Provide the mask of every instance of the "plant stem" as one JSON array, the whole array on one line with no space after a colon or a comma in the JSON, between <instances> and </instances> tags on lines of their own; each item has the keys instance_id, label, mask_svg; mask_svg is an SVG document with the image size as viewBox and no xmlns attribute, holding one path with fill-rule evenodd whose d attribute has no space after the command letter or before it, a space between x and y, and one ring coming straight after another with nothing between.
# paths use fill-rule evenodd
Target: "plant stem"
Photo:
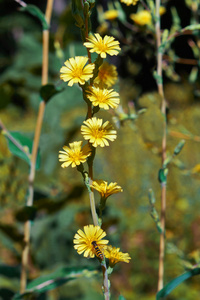
<instances>
[{"instance_id":1,"label":"plant stem","mask_svg":"<svg viewBox=\"0 0 200 300\"><path fill-rule=\"evenodd\" d=\"M163 85L162 78L162 63L163 55L159 50L161 43L160 17L159 11L160 7L160 0L156 0L156 18L157 20L155 26L156 31L157 51L157 80L158 92L161 97L161 111L163 115L164 119L163 126L162 151L162 166L166 158L166 131L167 127L166 118L166 101L164 95ZM161 188L161 224L162 232L160 236L159 255L159 259L158 282L158 291L162 289L163 288L164 274L164 264L165 242L165 224L166 202L166 183L162 183Z\"/></svg>"},{"instance_id":2,"label":"plant stem","mask_svg":"<svg viewBox=\"0 0 200 300\"><path fill-rule=\"evenodd\" d=\"M27 201L27 206L32 206L33 204L34 191L35 169L38 150L43 120L44 113L45 109L45 101L41 101L39 107L38 115L36 125L35 134L34 138L32 151L31 162L29 177L29 191ZM28 261L30 249L30 239L31 221L27 220L24 226L24 248L22 254L22 265L21 272L20 289L20 293L24 293L27 283L27 277ZM48 80L48 67L49 45L49 30L43 30L43 50L42 73L42 85L47 84ZM50 24L51 14L52 14L53 0L47 0L47 5L45 15L47 23Z\"/></svg>"},{"instance_id":3,"label":"plant stem","mask_svg":"<svg viewBox=\"0 0 200 300\"><path fill-rule=\"evenodd\" d=\"M103 275L103 279L104 279L103 283L104 287L104 298L105 300L109 300L110 298L109 284L108 275L107 268L105 260L101 263L101 264Z\"/></svg>"},{"instance_id":4,"label":"plant stem","mask_svg":"<svg viewBox=\"0 0 200 300\"><path fill-rule=\"evenodd\" d=\"M110 300L109 284L107 268L106 263L104 258L104 261L101 263L103 276L103 287L104 299L106 300ZM96 207L95 202L93 189L91 187L89 193L91 211L94 225L97 226L99 225L98 218L98 216L96 212ZM91 161L88 167L89 177L89 183L91 183L93 179L93 161ZM85 16L85 38L87 41L88 35L88 16ZM92 105L89 101L88 103L88 110L87 114L88 118L91 118L92 116ZM88 61L90 63L92 62L91 58L91 54L88 48L87 47ZM95 155L94 154L93 160L94 160Z\"/></svg>"}]
</instances>

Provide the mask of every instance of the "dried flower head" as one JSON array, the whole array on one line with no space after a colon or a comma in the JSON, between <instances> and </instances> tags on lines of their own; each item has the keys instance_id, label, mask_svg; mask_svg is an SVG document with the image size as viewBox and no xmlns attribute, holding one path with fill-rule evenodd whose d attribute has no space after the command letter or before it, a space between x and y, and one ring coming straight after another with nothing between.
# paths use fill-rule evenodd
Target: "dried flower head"
<instances>
[{"instance_id":1,"label":"dried flower head","mask_svg":"<svg viewBox=\"0 0 200 300\"><path fill-rule=\"evenodd\" d=\"M96 254L96 250L95 250L93 242L95 242L97 247L102 251L104 250L105 246L109 241L107 240L103 240L103 239L106 235L106 233L98 226L90 225L86 225L88 226L84 226L84 231L83 231L79 229L75 235L73 240L74 244L74 248L77 250L78 254L82 254L84 251L84 257L89 257L93 258Z\"/></svg>"},{"instance_id":2,"label":"dried flower head","mask_svg":"<svg viewBox=\"0 0 200 300\"><path fill-rule=\"evenodd\" d=\"M83 141L78 141L80 142L74 142L69 144L69 147L65 146L63 147L64 151L59 151L59 161L63 162L65 163L62 163L61 167L65 168L71 165L73 166L71 167L75 167L86 161L87 157L89 157L91 154L91 150L88 144L87 144L82 148L81 149Z\"/></svg>"},{"instance_id":3,"label":"dried flower head","mask_svg":"<svg viewBox=\"0 0 200 300\"><path fill-rule=\"evenodd\" d=\"M107 34L102 40L102 37L97 33L93 34L95 35L90 35L87 40L89 40L88 41L84 43L84 46L91 49L89 50L91 53L95 53L94 52L100 55L102 59L103 58L106 58L107 53L108 54L112 56L114 55L118 55L118 53L121 49L119 46L119 42L114 39L114 37L107 36Z\"/></svg>"},{"instance_id":4,"label":"dried flower head","mask_svg":"<svg viewBox=\"0 0 200 300\"><path fill-rule=\"evenodd\" d=\"M85 140L89 140L93 147L97 147L98 145L102 146L100 147L109 146L108 140L113 141L115 140L117 136L116 134L116 130L114 130L111 124L107 120L104 124L103 121L104 120L94 117L82 122L85 124L81 126L81 132Z\"/></svg>"},{"instance_id":5,"label":"dried flower head","mask_svg":"<svg viewBox=\"0 0 200 300\"><path fill-rule=\"evenodd\" d=\"M80 85L84 85L86 81L93 77L93 71L95 67L95 65L94 64L90 64L86 65L88 59L89 58L81 56L76 56L75 58L71 58L64 63L65 65L60 70L61 73L60 78L64 81L66 82L69 81L67 85L71 86L75 83L79 83Z\"/></svg>"}]
</instances>

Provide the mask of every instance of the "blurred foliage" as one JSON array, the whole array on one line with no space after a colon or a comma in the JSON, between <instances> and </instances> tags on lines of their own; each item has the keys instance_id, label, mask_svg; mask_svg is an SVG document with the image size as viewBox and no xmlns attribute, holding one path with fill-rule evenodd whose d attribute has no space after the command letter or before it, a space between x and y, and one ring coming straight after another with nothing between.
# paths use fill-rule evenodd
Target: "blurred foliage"
<instances>
[{"instance_id":1,"label":"blurred foliage","mask_svg":"<svg viewBox=\"0 0 200 300\"><path fill-rule=\"evenodd\" d=\"M137 11L137 6L128 7L122 3L118 7L115 1L98 1L92 17L92 30L115 36L121 43L122 51L120 56L111 58L110 62L117 66L119 74L119 81L115 88L120 92L122 108L115 112L99 112L102 118L109 119L119 125L117 140L107 149L98 149L94 167L94 172L96 179L115 181L123 188L124 192L110 197L103 218L103 225L113 246L119 247L133 258L130 264L119 264L111 278L113 299L118 299L120 293L127 300L139 299L148 300L155 299L157 279L159 235L150 214L148 192L151 187L155 194L155 208L160 212L160 185L158 181L158 171L161 167L161 146L163 117L160 111L160 99L156 90L156 84L152 74L155 68L155 38L150 28L136 26L128 16ZM54 95L47 105L40 143L41 163L35 182L34 209L31 238L31 254L29 272L29 280L54 272L59 267L99 268L96 259L87 260L76 253L73 248L73 237L77 229L91 222L88 194L80 176L74 169L61 169L58 159L58 152L65 145L80 138L79 128L85 117L86 106L78 86L70 88L59 80L59 71L64 61L73 55L86 55L86 49L82 46L79 31L71 14L70 1L56 0L55 4L50 36L49 81L55 88L63 91ZM171 155L180 140L185 139L186 143L180 154L170 163L167 185L167 223L166 227L167 249L165 267L166 271L165 279L166 283L200 262L199 248L200 244L199 190L200 170L199 132L200 124L200 107L199 103L200 91L196 47L199 43L199 30L193 34L179 36L173 41L169 52L165 54L165 69L164 86L168 107L167 120L168 124L167 149ZM32 140L40 99L42 51L42 35L40 22L33 16L18 10L19 6L15 1L0 0L0 40L1 44L0 57L0 118L9 131L19 131ZM28 165L10 153L4 136L0 134L0 283L0 299L4 300L11 299L19 289L19 271L23 241L23 222L27 213L24 209L27 191ZM101 274L93 277L79 278L48 292L35 296L31 299L61 300L66 299L101 300ZM195 1L164 1L166 12L162 17L162 27L172 31L172 24L183 27L193 24L199 16L195 8ZM167 300L188 300L199 299L199 278L195 277L176 288ZM121 18L111 21L102 19L102 12L111 9L109 5L121 10ZM25 1L37 5L41 10L45 10L46 1ZM122 122L121 114L137 117ZM143 114L138 114L142 108L146 108Z\"/></svg>"}]
</instances>

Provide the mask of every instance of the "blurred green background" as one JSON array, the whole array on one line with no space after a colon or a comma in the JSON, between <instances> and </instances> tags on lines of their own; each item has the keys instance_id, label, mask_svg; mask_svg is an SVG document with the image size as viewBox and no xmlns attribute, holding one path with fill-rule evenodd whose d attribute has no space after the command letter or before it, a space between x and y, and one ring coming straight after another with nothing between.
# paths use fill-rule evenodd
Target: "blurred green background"
<instances>
[{"instance_id":1,"label":"blurred green background","mask_svg":"<svg viewBox=\"0 0 200 300\"><path fill-rule=\"evenodd\" d=\"M106 12L115 1L97 1L92 17L92 31L115 36L120 42L122 50L118 57L108 58L109 62L117 66L119 78L115 88L121 95L121 107L115 112L99 111L98 116L115 123L118 133L117 140L108 147L97 150L94 166L95 179L101 179L118 183L124 191L109 198L103 218L103 227L111 244L130 254L132 259L129 264L119 263L111 276L111 299L117 299L121 293L127 300L137 299L146 300L156 299L159 246L159 234L150 215L148 192L152 187L156 198L156 209L160 210L161 189L158 180L158 171L161 166L161 147L163 118L160 112L160 102L152 72L156 69L155 44L155 37L150 28L135 26L128 16L137 11L137 6L128 7L123 3L120 8L125 12L126 23L117 19L113 21L103 21L102 9ZM69 87L59 80L59 71L65 60L76 55L87 55L86 50L82 45L79 30L71 13L70 1L56 0L54 6L50 37L49 72L49 82L64 90L56 96L47 104L40 143L41 169L36 173L34 203L35 213L31 234L31 252L29 274L30 280L52 272L60 267L90 267L99 270L99 263L94 259L88 260L77 254L73 247L73 237L77 230L92 222L90 211L88 194L80 174L73 168L62 169L58 160L58 152L66 144L81 139L80 128L86 114L86 106L78 86ZM200 121L198 57L199 31L192 35L180 36L170 45L171 57L176 58L176 63L172 63L167 56L165 62L164 88L168 106L167 153L172 154L175 147L182 139L187 140L184 148L169 166L167 190L165 284L191 267L200 263L200 237L199 194L200 166L199 135ZM33 139L34 132L40 98L42 51L42 30L39 21L27 13L18 10L19 4L13 1L0 0L0 70L0 118L9 131L18 131ZM21 256L23 245L24 208L27 191L28 165L10 153L5 137L1 133L0 143L0 299L8 300L19 290L19 280ZM95 275L78 278L54 290L39 295L32 295L30 299L62 300L67 299L99 300L103 298L101 290L102 277L100 272ZM195 15L188 2L178 1L164 1L166 12L162 17L162 28L170 29L176 16L180 27L188 26L193 22ZM199 277L194 277L176 288L167 299L172 300L189 300L200 299ZM25 1L38 6L44 13L47 1ZM177 58L190 59L189 63L179 63ZM123 114L135 119L120 121ZM2 266L10 266L11 272L5 273ZM132 30L126 25L131 23ZM144 113L138 113L145 107Z\"/></svg>"}]
</instances>

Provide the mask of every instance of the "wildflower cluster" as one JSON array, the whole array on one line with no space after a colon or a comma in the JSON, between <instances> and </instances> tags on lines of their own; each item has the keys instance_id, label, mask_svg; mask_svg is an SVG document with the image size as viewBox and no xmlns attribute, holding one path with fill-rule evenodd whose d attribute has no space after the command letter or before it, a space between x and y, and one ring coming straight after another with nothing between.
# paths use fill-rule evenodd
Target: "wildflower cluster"
<instances>
[{"instance_id":1,"label":"wildflower cluster","mask_svg":"<svg viewBox=\"0 0 200 300\"><path fill-rule=\"evenodd\" d=\"M91 52L96 52L101 60L97 59L94 63L88 63L88 57L78 56L70 59L66 61L60 71L61 73L60 77L63 81L67 82L70 87L77 82L82 89L84 96L90 107L95 107L102 108L106 110L110 108L117 108L120 101L119 94L110 88L117 80L117 74L116 67L107 62L103 62L101 59L106 57L108 55L117 55L120 50L119 43L112 37L106 36L103 38L97 33L89 36L84 44L89 50ZM103 122L103 120L95 117L90 113L91 117L84 121L81 127L81 132L85 140L89 143L82 148L82 141L70 143L70 147L64 146L63 149L65 151L60 151L59 160L63 162L61 166L64 168L70 165L73 167L78 166L86 161L92 152L92 147L101 146L99 147L109 146L109 141L114 141L116 138L116 133L109 121ZM96 76L94 70L98 68L98 72ZM90 83L86 82L91 79Z\"/></svg>"},{"instance_id":2,"label":"wildflower cluster","mask_svg":"<svg viewBox=\"0 0 200 300\"><path fill-rule=\"evenodd\" d=\"M88 226L84 226L84 231L83 231L79 229L77 233L75 234L74 239L74 247L77 251L79 255L83 253L84 257L88 257L92 258L96 256L101 260L101 255L103 255L107 258L109 259L109 265L112 269L116 263L120 262L124 262L129 263L129 262L131 258L128 253L126 253L120 252L120 248L116 248L111 246L112 245L107 245L109 241L103 239L106 235L106 233L98 226L90 225L86 225Z\"/></svg>"},{"instance_id":3,"label":"wildflower cluster","mask_svg":"<svg viewBox=\"0 0 200 300\"><path fill-rule=\"evenodd\" d=\"M122 188L115 182L109 183L103 180L93 180L93 171L92 167L97 148L108 146L117 138L117 133L110 122L94 116L100 109L108 110L117 108L120 102L119 94L111 87L116 83L118 74L115 66L103 61L108 56L118 55L120 48L119 43L114 37L105 35L103 38L98 33L88 35L86 32L83 45L87 48L88 57L81 56L77 56L66 61L60 71L60 77L64 82L68 82L68 86L72 86L77 83L82 91L84 100L87 104L88 109L86 119L79 129L83 139L82 141L75 141L63 147L63 151L59 151L59 161L62 162L61 167L65 168L71 165L72 168L77 167L78 172L81 172L89 192L91 209L94 225L91 224L84 227L83 231L79 229L74 238L74 247L78 253L90 258L97 257L102 264L106 267L105 257L109 259L109 266L112 268L119 261L129 262L130 256L126 253L121 253L119 248L115 248L107 245L109 241L103 238L107 235L100 227L102 220L97 217L95 204L93 191L94 189L100 194L99 213L99 217L102 218L102 212L105 207L107 198L113 194L122 192ZM92 62L90 53L94 53L98 54L96 60ZM84 163L88 163L88 171L86 171Z\"/></svg>"}]
</instances>

